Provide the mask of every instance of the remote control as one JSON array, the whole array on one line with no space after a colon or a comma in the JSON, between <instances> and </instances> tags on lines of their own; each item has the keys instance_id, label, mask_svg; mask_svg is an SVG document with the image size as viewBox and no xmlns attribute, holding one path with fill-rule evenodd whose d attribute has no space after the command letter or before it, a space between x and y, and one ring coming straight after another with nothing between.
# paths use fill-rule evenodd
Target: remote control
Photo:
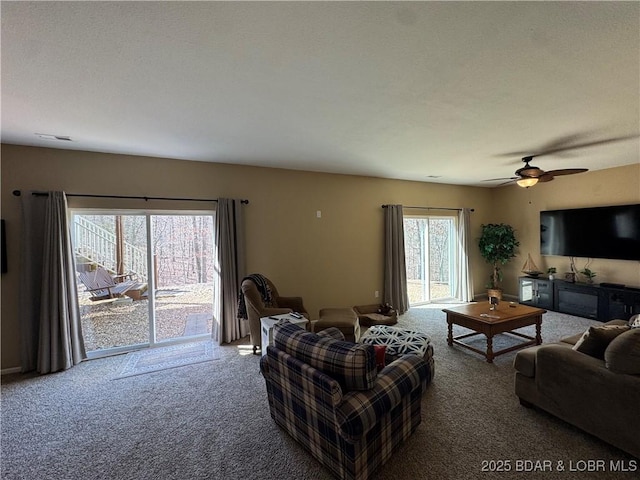
<instances>
[{"instance_id":1,"label":"remote control","mask_svg":"<svg viewBox=\"0 0 640 480\"><path fill-rule=\"evenodd\" d=\"M303 317L302 315L296 312L293 312L289 314L291 316L295 318L300 319Z\"/></svg>"}]
</instances>

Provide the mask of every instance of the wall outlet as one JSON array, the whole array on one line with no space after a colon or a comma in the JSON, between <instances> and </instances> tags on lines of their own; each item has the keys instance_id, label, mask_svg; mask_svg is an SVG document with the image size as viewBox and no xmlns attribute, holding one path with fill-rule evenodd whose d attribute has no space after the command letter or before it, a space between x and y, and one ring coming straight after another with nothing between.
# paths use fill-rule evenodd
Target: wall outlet
<instances>
[{"instance_id":1,"label":"wall outlet","mask_svg":"<svg viewBox=\"0 0 640 480\"><path fill-rule=\"evenodd\" d=\"M317 218L321 218L322 216L322 212L319 210L317 210L316 215Z\"/></svg>"},{"instance_id":2,"label":"wall outlet","mask_svg":"<svg viewBox=\"0 0 640 480\"><path fill-rule=\"evenodd\" d=\"M379 296L379 291L376 290L374 293L375 298L378 298Z\"/></svg>"}]
</instances>

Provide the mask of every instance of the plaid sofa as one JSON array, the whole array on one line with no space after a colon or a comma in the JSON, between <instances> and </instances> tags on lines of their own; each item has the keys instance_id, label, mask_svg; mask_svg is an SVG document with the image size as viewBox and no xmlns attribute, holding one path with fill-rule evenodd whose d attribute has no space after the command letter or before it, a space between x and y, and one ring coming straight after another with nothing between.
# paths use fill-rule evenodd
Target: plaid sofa
<instances>
[{"instance_id":1,"label":"plaid sofa","mask_svg":"<svg viewBox=\"0 0 640 480\"><path fill-rule=\"evenodd\" d=\"M274 326L274 346L267 347L267 355L262 357L259 367L265 379L271 416L275 421L339 479L368 479L375 470L386 462L399 445L413 433L421 421L421 396L430 380L430 370L422 358L414 355L405 355L377 372L373 346L352 343L341 340L342 334L337 328L330 328L317 334L306 331L296 325L285 323Z\"/></svg>"}]
</instances>

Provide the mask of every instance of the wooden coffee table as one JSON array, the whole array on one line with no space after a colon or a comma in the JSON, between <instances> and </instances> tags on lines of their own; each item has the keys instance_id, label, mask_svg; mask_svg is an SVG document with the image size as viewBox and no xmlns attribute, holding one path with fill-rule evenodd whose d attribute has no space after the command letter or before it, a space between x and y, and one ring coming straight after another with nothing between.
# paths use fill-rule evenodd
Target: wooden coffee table
<instances>
[{"instance_id":1,"label":"wooden coffee table","mask_svg":"<svg viewBox=\"0 0 640 480\"><path fill-rule=\"evenodd\" d=\"M448 346L456 344L481 354L485 356L488 363L492 363L495 356L531 345L538 345L542 343L541 332L542 316L547 310L518 304L511 304L507 302L501 302L493 312L487 302L480 302L443 310L447 314L448 332ZM493 337L504 332L527 340L514 346L493 352ZM460 340L483 333L487 339L487 345L486 352L462 342ZM519 328L536 324L536 336L532 337L513 331ZM453 337L453 325L458 325L472 330L475 332Z\"/></svg>"}]
</instances>

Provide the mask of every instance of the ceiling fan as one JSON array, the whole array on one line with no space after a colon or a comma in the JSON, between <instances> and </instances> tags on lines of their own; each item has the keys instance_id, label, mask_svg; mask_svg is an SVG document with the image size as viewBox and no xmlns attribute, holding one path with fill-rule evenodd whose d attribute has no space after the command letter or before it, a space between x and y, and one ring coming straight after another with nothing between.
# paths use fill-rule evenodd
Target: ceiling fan
<instances>
[{"instance_id":1,"label":"ceiling fan","mask_svg":"<svg viewBox=\"0 0 640 480\"><path fill-rule=\"evenodd\" d=\"M589 169L582 168L556 169L558 170L545 171L536 166L529 165L530 163L536 155L522 157L522 162L524 162L525 166L518 169L515 173L516 176L508 178L506 182L500 185L505 185L515 181L519 186L527 188L532 186L540 182L548 182L553 180L557 176L568 175L586 172Z\"/></svg>"},{"instance_id":2,"label":"ceiling fan","mask_svg":"<svg viewBox=\"0 0 640 480\"><path fill-rule=\"evenodd\" d=\"M530 164L534 157L564 152L570 150L596 146L619 141L637 138L637 135L631 135L598 140L594 141L584 141L580 144L575 141L585 136L578 134L560 138L550 143L537 154L522 156L522 162L526 164L517 170L514 177L492 179L484 181L508 180L500 185L500 186L515 182L520 186L526 188L530 187L540 182L548 182L554 179L555 176L570 175L585 172L589 170L585 168L573 168L545 171L537 167ZM525 153L523 152L513 152L505 155L510 156Z\"/></svg>"}]
</instances>

